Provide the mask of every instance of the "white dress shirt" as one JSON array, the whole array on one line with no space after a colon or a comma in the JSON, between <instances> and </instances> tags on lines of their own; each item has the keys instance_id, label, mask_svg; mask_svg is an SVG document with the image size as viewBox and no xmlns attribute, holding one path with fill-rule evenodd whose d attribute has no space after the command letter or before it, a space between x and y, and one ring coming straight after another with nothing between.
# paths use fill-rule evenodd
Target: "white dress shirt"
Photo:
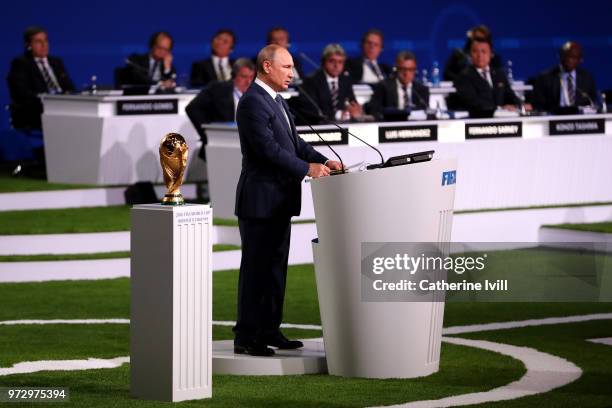
<instances>
[{"instance_id":1,"label":"white dress shirt","mask_svg":"<svg viewBox=\"0 0 612 408\"><path fill-rule=\"evenodd\" d=\"M403 84L398 80L396 80L397 87L398 101L398 109L404 109L408 108L405 105L404 101L404 97ZM407 85L408 100L412 102L412 82Z\"/></svg>"},{"instance_id":2,"label":"white dress shirt","mask_svg":"<svg viewBox=\"0 0 612 408\"><path fill-rule=\"evenodd\" d=\"M54 84L58 92L62 92L62 90L60 86L56 76L48 61L47 57L43 57L45 58L35 58L35 61L39 70L43 76L44 79L44 77L43 68L40 66L43 65L48 73L51 80Z\"/></svg>"},{"instance_id":3,"label":"white dress shirt","mask_svg":"<svg viewBox=\"0 0 612 408\"><path fill-rule=\"evenodd\" d=\"M371 68L367 62L368 60L364 59L363 66L363 74L361 80L361 82L366 83L377 83L381 80L377 73L371 69ZM377 67L380 71L382 74L382 69L378 65L377 60L371 60L372 64Z\"/></svg>"},{"instance_id":4,"label":"white dress shirt","mask_svg":"<svg viewBox=\"0 0 612 408\"><path fill-rule=\"evenodd\" d=\"M493 84L490 72L490 68L488 65L487 67L483 69L479 68L476 68L477 71L481 77L485 78L484 72L485 73L486 71L486 80L492 88L493 86Z\"/></svg>"},{"instance_id":5,"label":"white dress shirt","mask_svg":"<svg viewBox=\"0 0 612 408\"><path fill-rule=\"evenodd\" d=\"M332 85L335 81L336 90L337 89L339 94L339 77L331 77L326 71L325 74L326 80L331 94L332 86ZM334 114L336 120L341 120L342 118L343 113L344 101L338 100L338 109Z\"/></svg>"},{"instance_id":6,"label":"white dress shirt","mask_svg":"<svg viewBox=\"0 0 612 408\"><path fill-rule=\"evenodd\" d=\"M218 56L213 55L212 58L213 65L217 79L223 81L231 79L231 68L228 57L219 58ZM223 68L223 78L219 71L219 61Z\"/></svg>"}]
</instances>

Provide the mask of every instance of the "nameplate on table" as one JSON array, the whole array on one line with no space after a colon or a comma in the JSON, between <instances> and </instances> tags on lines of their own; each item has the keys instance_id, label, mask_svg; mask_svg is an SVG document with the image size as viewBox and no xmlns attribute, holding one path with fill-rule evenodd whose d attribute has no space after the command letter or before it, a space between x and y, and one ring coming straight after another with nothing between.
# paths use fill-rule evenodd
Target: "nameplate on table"
<instances>
[{"instance_id":1,"label":"nameplate on table","mask_svg":"<svg viewBox=\"0 0 612 408\"><path fill-rule=\"evenodd\" d=\"M427 141L437 141L437 125L407 125L405 126L379 126L379 143L398 142Z\"/></svg>"},{"instance_id":2,"label":"nameplate on table","mask_svg":"<svg viewBox=\"0 0 612 408\"><path fill-rule=\"evenodd\" d=\"M162 114L178 114L178 99L155 99L153 100L137 100L117 101L116 110L116 115L139 115Z\"/></svg>"},{"instance_id":3,"label":"nameplate on table","mask_svg":"<svg viewBox=\"0 0 612 408\"><path fill-rule=\"evenodd\" d=\"M299 134L302 139L312 145L337 145L348 144L348 129L327 129L325 130L319 130L318 129L316 133L309 130L300 131ZM323 138L327 143L325 143L317 136L317 133Z\"/></svg>"},{"instance_id":4,"label":"nameplate on table","mask_svg":"<svg viewBox=\"0 0 612 408\"><path fill-rule=\"evenodd\" d=\"M576 119L574 120L551 120L549 123L549 135L565 135L588 134L605 134L605 119Z\"/></svg>"},{"instance_id":5,"label":"nameplate on table","mask_svg":"<svg viewBox=\"0 0 612 408\"><path fill-rule=\"evenodd\" d=\"M468 139L496 138L511 137L522 137L522 122L505 122L501 123L497 122L488 123L466 124L465 127L465 138Z\"/></svg>"}]
</instances>

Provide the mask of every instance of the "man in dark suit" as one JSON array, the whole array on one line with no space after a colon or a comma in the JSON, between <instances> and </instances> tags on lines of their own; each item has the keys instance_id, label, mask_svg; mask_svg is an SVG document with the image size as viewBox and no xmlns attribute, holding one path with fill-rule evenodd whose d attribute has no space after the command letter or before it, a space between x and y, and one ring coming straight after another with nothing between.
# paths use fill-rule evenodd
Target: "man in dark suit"
<instances>
[{"instance_id":1,"label":"man in dark suit","mask_svg":"<svg viewBox=\"0 0 612 408\"><path fill-rule=\"evenodd\" d=\"M550 112L554 112L560 108L564 108L593 105L597 97L596 84L591 74L579 66L583 60L581 44L570 41L564 44L559 51L560 64L542 73L532 81L534 88L531 99L535 109Z\"/></svg>"},{"instance_id":2,"label":"man in dark suit","mask_svg":"<svg viewBox=\"0 0 612 408\"><path fill-rule=\"evenodd\" d=\"M510 86L503 70L492 68L490 64L492 52L490 43L486 41L472 40L470 52L472 64L464 69L455 81L457 104L456 109L467 110L472 117L491 117L498 106L514 112L520 102Z\"/></svg>"},{"instance_id":3,"label":"man in dark suit","mask_svg":"<svg viewBox=\"0 0 612 408\"><path fill-rule=\"evenodd\" d=\"M120 72L117 85L154 85L158 84L162 90L169 90L175 87L176 70L172 63L173 59L172 50L173 44L173 40L170 34L164 31L160 31L155 33L150 37L149 44L150 51L145 54L132 54L127 58L125 67Z\"/></svg>"},{"instance_id":4,"label":"man in dark suit","mask_svg":"<svg viewBox=\"0 0 612 408\"><path fill-rule=\"evenodd\" d=\"M211 83L204 89L187 105L186 110L187 114L201 138L202 144L199 155L204 160L206 160L205 151L205 147L207 143L207 138L206 133L201 125L214 122L234 122L236 109L239 101L242 95L249 87L253 81L255 76L255 66L252 61L246 58L239 58L234 64L232 68L232 81L216 81Z\"/></svg>"},{"instance_id":5,"label":"man in dark suit","mask_svg":"<svg viewBox=\"0 0 612 408\"><path fill-rule=\"evenodd\" d=\"M257 58L257 79L240 100L237 112L237 122L243 159L241 172L237 187L235 212L238 217L242 244L242 256L238 288L238 314L235 332L234 353L267 356L275 354L268 346L284 349L302 348L302 342L288 340L279 330L282 318L290 239L291 217L299 214L301 201L301 180L307 175L314 178L328 175L331 169L341 169L340 163L328 160L299 137L287 105L278 92L287 89L292 80L293 72L293 62L290 54L283 46L269 45L260 51Z\"/></svg>"},{"instance_id":6,"label":"man in dark suit","mask_svg":"<svg viewBox=\"0 0 612 408\"><path fill-rule=\"evenodd\" d=\"M38 95L46 93L63 93L75 91L75 87L68 74L61 59L50 55L47 31L39 27L28 27L24 33L24 42L26 50L23 55L13 59L7 79L11 101L10 106L12 126L17 129L32 130L41 130L41 115L43 111L43 107Z\"/></svg>"},{"instance_id":7,"label":"man in dark suit","mask_svg":"<svg viewBox=\"0 0 612 408\"><path fill-rule=\"evenodd\" d=\"M370 104L371 112L376 119L380 121L384 120L385 116L385 112L392 112L416 110L426 110L429 105L429 88L415 80L415 76L417 71L417 63L415 55L409 51L400 51L396 58L396 77L386 79L376 85Z\"/></svg>"},{"instance_id":8,"label":"man in dark suit","mask_svg":"<svg viewBox=\"0 0 612 408\"><path fill-rule=\"evenodd\" d=\"M463 48L455 48L446 62L443 75L444 80L449 81L454 81L464 69L471 65L471 58L470 53L472 40L485 41L492 45L493 44L493 40L491 32L487 26L483 25L477 25L466 32L466 40ZM496 53L491 56L490 66L497 70L502 70L503 66L502 57Z\"/></svg>"},{"instance_id":9,"label":"man in dark suit","mask_svg":"<svg viewBox=\"0 0 612 408\"><path fill-rule=\"evenodd\" d=\"M211 57L192 63L190 82L192 87L202 87L213 81L226 81L231 79L231 67L235 61L229 59L229 56L233 50L236 42L236 37L232 30L226 29L221 29L216 32L211 40Z\"/></svg>"},{"instance_id":10,"label":"man in dark suit","mask_svg":"<svg viewBox=\"0 0 612 408\"><path fill-rule=\"evenodd\" d=\"M379 61L378 59L383 49L384 43L384 38L382 32L376 29L370 29L362 36L361 43L362 55L358 57L349 59L346 64L348 72L354 83L364 83L375 84L391 76L392 70L390 66Z\"/></svg>"},{"instance_id":11,"label":"man in dark suit","mask_svg":"<svg viewBox=\"0 0 612 408\"><path fill-rule=\"evenodd\" d=\"M266 37L266 44L269 45L275 44L283 47L289 50L291 46L290 41L289 32L284 27L276 26L269 30ZM299 83L304 78L304 74L300 60L298 59L291 53L294 63L294 74L293 81Z\"/></svg>"},{"instance_id":12,"label":"man in dark suit","mask_svg":"<svg viewBox=\"0 0 612 408\"><path fill-rule=\"evenodd\" d=\"M314 100L312 101L303 95L291 102L295 109L309 122L319 122L319 110L327 120L340 120L357 119L363 115L362 109L355 98L352 87L352 81L344 71L346 56L344 49L338 44L329 44L324 48L321 60L321 68L304 80L303 89ZM313 102L318 105L313 107ZM325 120L320 121L325 124Z\"/></svg>"}]
</instances>

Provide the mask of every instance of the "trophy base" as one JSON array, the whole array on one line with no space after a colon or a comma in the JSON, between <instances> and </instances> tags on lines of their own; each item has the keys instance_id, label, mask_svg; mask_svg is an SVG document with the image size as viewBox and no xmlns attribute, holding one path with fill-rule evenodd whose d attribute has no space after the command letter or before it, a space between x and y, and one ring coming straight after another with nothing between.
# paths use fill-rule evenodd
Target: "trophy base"
<instances>
[{"instance_id":1,"label":"trophy base","mask_svg":"<svg viewBox=\"0 0 612 408\"><path fill-rule=\"evenodd\" d=\"M177 193L179 194L166 194L162 200L161 204L164 205L176 206L185 204L185 201L182 195L183 194Z\"/></svg>"}]
</instances>

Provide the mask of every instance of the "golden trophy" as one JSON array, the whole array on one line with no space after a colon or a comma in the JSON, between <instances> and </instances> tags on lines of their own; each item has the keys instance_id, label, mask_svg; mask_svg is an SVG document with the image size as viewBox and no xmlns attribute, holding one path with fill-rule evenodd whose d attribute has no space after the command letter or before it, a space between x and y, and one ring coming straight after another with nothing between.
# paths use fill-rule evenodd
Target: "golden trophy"
<instances>
[{"instance_id":1,"label":"golden trophy","mask_svg":"<svg viewBox=\"0 0 612 408\"><path fill-rule=\"evenodd\" d=\"M164 180L167 190L166 194L162 200L162 205L183 205L185 201L180 191L180 187L183 182L183 176L186 168L188 156L188 147L183 136L177 133L169 133L161 140L159 149L160 159Z\"/></svg>"}]
</instances>

